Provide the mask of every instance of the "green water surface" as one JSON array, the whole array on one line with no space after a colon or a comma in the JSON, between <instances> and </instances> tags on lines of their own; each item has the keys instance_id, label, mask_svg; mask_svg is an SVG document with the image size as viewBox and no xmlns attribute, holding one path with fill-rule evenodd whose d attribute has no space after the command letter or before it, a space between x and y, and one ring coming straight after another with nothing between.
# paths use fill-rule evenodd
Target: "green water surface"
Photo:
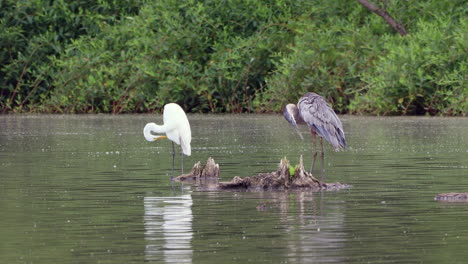
<instances>
[{"instance_id":1,"label":"green water surface","mask_svg":"<svg viewBox=\"0 0 468 264\"><path fill-rule=\"evenodd\" d=\"M36 115L6 115L0 118L0 263L465 263L468 258L468 203L444 203L433 201L436 194L446 192L468 192L468 118L391 117L387 118L342 116L349 147L345 152L334 152L327 143L325 150L325 181L352 184L352 189L329 192L204 192L187 185L171 184L171 145L169 141L146 142L142 130L147 122L162 123L162 117L154 115ZM186 172L197 161L213 157L220 166L223 180L275 170L280 159L286 156L294 165L302 154L308 167L312 157L310 140L305 129L303 142L281 115L188 115L192 130L192 156L183 158ZM180 171L180 155L176 154L176 172Z\"/></svg>"}]
</instances>

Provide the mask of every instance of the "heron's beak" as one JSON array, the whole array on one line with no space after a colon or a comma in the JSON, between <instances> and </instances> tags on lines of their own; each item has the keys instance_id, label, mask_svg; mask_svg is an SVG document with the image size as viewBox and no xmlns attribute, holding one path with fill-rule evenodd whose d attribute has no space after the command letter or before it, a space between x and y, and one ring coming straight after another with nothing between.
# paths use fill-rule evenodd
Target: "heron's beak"
<instances>
[{"instance_id":1,"label":"heron's beak","mask_svg":"<svg viewBox=\"0 0 468 264\"><path fill-rule=\"evenodd\" d=\"M160 139L167 139L167 136L159 136L157 137L156 137L152 140L156 141Z\"/></svg>"},{"instance_id":2,"label":"heron's beak","mask_svg":"<svg viewBox=\"0 0 468 264\"><path fill-rule=\"evenodd\" d=\"M298 128L296 123L292 124L294 123L291 123L293 126L295 130L302 140L304 140L304 139L302 135L299 130L299 128Z\"/></svg>"}]
</instances>

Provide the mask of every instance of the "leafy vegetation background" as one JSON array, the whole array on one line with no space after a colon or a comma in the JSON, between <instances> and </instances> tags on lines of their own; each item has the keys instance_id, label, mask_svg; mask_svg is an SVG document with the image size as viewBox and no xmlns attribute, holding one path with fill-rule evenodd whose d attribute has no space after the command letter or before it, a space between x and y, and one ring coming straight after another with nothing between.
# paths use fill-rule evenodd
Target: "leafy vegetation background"
<instances>
[{"instance_id":1,"label":"leafy vegetation background","mask_svg":"<svg viewBox=\"0 0 468 264\"><path fill-rule=\"evenodd\" d=\"M333 1L323 0L294 1L278 0L207 0L203 1L187 0L104 0L90 1L0 0L0 111L6 112L81 113L126 113L159 111L167 102L176 102L189 112L266 112L279 111L286 103L295 102L305 91L314 91L327 98L337 112L344 113L390 115L401 114L466 115L468 108L467 66L468 62L468 39L467 4L464 0L390 1L373 1L388 12L409 31L403 38L381 19L354 0Z\"/></svg>"}]
</instances>

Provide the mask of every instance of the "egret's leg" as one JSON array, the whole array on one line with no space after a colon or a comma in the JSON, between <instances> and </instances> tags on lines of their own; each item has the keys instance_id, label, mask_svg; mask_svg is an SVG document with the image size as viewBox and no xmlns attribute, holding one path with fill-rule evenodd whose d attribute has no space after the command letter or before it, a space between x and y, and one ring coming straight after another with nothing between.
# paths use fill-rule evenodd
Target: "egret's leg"
<instances>
[{"instance_id":1,"label":"egret's leg","mask_svg":"<svg viewBox=\"0 0 468 264\"><path fill-rule=\"evenodd\" d=\"M182 171L181 175L185 174L184 173L183 158L184 155L182 151L181 152L181 173Z\"/></svg>"},{"instance_id":2,"label":"egret's leg","mask_svg":"<svg viewBox=\"0 0 468 264\"><path fill-rule=\"evenodd\" d=\"M182 170L181 175L185 174L184 173L183 158L184 155L181 149L181 172ZM180 187L181 188L181 192L183 192L183 182Z\"/></svg>"},{"instance_id":3,"label":"egret's leg","mask_svg":"<svg viewBox=\"0 0 468 264\"><path fill-rule=\"evenodd\" d=\"M316 148L316 136L315 131L314 133L311 129L312 140L313 142L313 146L312 150L314 154L313 153L313 158L311 167L310 171L311 175L315 164L315 163L318 151L317 153Z\"/></svg>"},{"instance_id":4,"label":"egret's leg","mask_svg":"<svg viewBox=\"0 0 468 264\"><path fill-rule=\"evenodd\" d=\"M175 153L175 149L174 142L172 142L172 165L171 176L171 180L173 180L174 174L174 167Z\"/></svg>"}]
</instances>

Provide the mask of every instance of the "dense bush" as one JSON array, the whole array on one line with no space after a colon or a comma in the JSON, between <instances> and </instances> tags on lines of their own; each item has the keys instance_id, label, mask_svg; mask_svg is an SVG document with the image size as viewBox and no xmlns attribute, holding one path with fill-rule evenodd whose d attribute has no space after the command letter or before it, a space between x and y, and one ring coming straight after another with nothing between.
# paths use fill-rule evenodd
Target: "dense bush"
<instances>
[{"instance_id":1,"label":"dense bush","mask_svg":"<svg viewBox=\"0 0 468 264\"><path fill-rule=\"evenodd\" d=\"M162 0L146 4L135 17L128 17L126 21L116 26L107 26L102 28L102 32L96 36L82 38L72 43L64 53L55 62L60 70L54 79L54 86L58 88L52 93L50 105L58 111L64 110L68 112L140 112L162 107L166 102L176 101L189 111L238 112L253 111L252 101L264 88L265 78L273 69L272 54L279 52L291 41L293 35L287 23L290 18L300 14L306 4L283 3L282 1L251 1L247 0L227 1L182 1Z\"/></svg>"},{"instance_id":2,"label":"dense bush","mask_svg":"<svg viewBox=\"0 0 468 264\"><path fill-rule=\"evenodd\" d=\"M48 110L40 106L47 97L50 91L58 88L52 85L55 68L51 67L51 57L59 56L64 52L64 48L73 40L82 36L96 35L100 30L100 24L113 24L125 14L135 14L139 9L140 3L135 1L111 0L89 1L82 0L74 1L59 0L55 1L36 0L22 1L5 0L0 2L0 106L3 111L44 111Z\"/></svg>"},{"instance_id":3,"label":"dense bush","mask_svg":"<svg viewBox=\"0 0 468 264\"><path fill-rule=\"evenodd\" d=\"M328 13L320 19L303 22L301 33L297 35L290 53L282 57L278 65L278 72L268 79L269 88L265 94L265 100L277 110L287 102L293 102L306 91L316 91L333 102L334 108L340 112L383 114L427 114L465 115L467 111L468 86L466 82L468 54L466 34L467 22L463 1L453 1L442 4L438 1L421 3L402 1L392 1L388 8L391 13L397 14L397 20L402 21L409 30L410 34L404 37L398 36L380 17L367 15L368 11L359 6L340 11L336 3L324 1L321 5Z\"/></svg>"},{"instance_id":4,"label":"dense bush","mask_svg":"<svg viewBox=\"0 0 468 264\"><path fill-rule=\"evenodd\" d=\"M361 73L362 80L366 86L364 90L358 92L349 108L352 112L368 112L378 114L434 114L457 115L464 114L468 108L467 101L467 94L468 85L466 81L468 66L468 60L466 32L468 25L467 20L451 21L442 15L434 18L431 22L418 21L415 25L417 32L401 39L388 39L382 48L383 54L369 67Z\"/></svg>"},{"instance_id":5,"label":"dense bush","mask_svg":"<svg viewBox=\"0 0 468 264\"><path fill-rule=\"evenodd\" d=\"M468 110L466 76L467 69L466 10L463 0L414 2L397 0L377 2L408 29L409 34L402 38L381 18L363 7L356 0L334 1L319 0L297 1L272 0L264 1L243 0L207 1L184 0L134 1L110 0L88 1L43 0L23 1L0 1L0 107L3 112L56 112L75 113L98 112L113 113L154 111L168 102L177 102L190 112L231 112L278 111L288 102L294 102L306 91L315 91L326 97L337 111L344 113L465 115Z\"/></svg>"}]
</instances>

